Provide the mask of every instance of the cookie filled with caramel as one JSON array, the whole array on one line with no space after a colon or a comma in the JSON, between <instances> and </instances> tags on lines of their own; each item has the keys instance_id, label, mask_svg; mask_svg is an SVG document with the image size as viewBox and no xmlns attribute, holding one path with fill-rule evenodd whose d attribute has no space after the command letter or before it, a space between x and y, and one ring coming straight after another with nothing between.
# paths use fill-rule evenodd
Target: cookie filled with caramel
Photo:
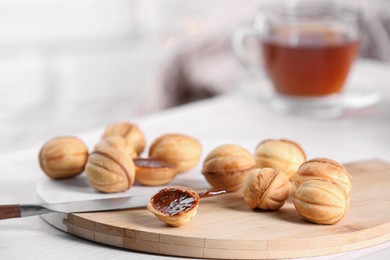
<instances>
[{"instance_id":1,"label":"cookie filled with caramel","mask_svg":"<svg viewBox=\"0 0 390 260\"><path fill-rule=\"evenodd\" d=\"M173 186L171 187L163 188L151 198L147 207L158 219L167 224L171 226L180 226L190 221L192 217L196 215L199 204L200 197L197 192L190 188L179 186Z\"/></svg>"}]
</instances>

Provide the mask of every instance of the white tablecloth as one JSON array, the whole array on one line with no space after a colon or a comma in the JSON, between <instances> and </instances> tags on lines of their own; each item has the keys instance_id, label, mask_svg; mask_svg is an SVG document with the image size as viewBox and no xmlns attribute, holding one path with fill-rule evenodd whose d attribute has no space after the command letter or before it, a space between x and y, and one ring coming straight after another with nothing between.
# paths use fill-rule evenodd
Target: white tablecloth
<instances>
[{"instance_id":1,"label":"white tablecloth","mask_svg":"<svg viewBox=\"0 0 390 260\"><path fill-rule=\"evenodd\" d=\"M208 153L210 148L219 144L228 143L240 144L252 152L260 140L271 138L285 138L295 140L303 146L309 158L321 156L335 159L344 163L364 159L379 158L390 162L390 66L377 63L360 61L353 71L351 82L358 82L382 88L383 98L381 103L373 107L351 112L340 118L328 120L322 120L291 116L276 113L254 98L247 96L248 91L240 91L239 87L236 92L215 98L168 110L142 118L129 118L129 121L135 121L144 131L149 143L159 135L169 132L185 133L194 136L201 140L205 148L204 155ZM67 259L71 258L116 259L128 258L147 259L162 258L160 256L127 251L83 240L64 233L50 226L37 216L28 218L4 220L0 221L0 259ZM0 203L4 204L37 202L35 190L38 180L45 177L39 168L37 156L41 144L47 140L43 140L30 148L1 154L0 159ZM362 257L377 259L390 257L390 242L373 247L341 254L322 257L327 259L343 257L353 258ZM91 147L98 140L104 127L77 134ZM48 131L47 136L52 135Z\"/></svg>"}]
</instances>

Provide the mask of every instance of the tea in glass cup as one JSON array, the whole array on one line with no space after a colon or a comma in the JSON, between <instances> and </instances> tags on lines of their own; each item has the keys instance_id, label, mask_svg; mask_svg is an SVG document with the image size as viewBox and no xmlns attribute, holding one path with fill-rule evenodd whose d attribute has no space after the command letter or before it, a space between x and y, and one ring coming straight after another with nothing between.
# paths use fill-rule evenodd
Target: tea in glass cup
<instances>
[{"instance_id":1,"label":"tea in glass cup","mask_svg":"<svg viewBox=\"0 0 390 260\"><path fill-rule=\"evenodd\" d=\"M343 109L343 92L349 72L358 54L359 46L359 37L360 13L357 7L333 1L291 1L287 0L270 4L262 7L258 10L252 28L241 28L233 34L233 48L237 57L248 67L264 72L272 84L274 95L271 104L281 110L295 113L325 117L334 117L340 115ZM247 52L244 42L248 36L255 37L260 55L258 59L262 65L256 68L248 62Z\"/></svg>"}]
</instances>

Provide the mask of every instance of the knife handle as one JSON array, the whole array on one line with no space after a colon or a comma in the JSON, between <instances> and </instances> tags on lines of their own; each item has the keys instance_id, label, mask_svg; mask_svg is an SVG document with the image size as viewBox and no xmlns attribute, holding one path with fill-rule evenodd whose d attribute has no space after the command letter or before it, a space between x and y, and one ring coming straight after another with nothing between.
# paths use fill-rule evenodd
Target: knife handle
<instances>
[{"instance_id":1,"label":"knife handle","mask_svg":"<svg viewBox=\"0 0 390 260\"><path fill-rule=\"evenodd\" d=\"M20 205L15 204L13 205L0 205L0 220L3 219L13 218L17 218L21 217L21 212Z\"/></svg>"}]
</instances>

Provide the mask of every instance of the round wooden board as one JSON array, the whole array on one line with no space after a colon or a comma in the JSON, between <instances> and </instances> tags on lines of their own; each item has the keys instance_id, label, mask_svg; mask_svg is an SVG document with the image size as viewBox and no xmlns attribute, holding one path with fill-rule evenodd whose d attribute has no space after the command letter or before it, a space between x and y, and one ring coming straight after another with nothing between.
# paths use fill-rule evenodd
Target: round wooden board
<instances>
[{"instance_id":1,"label":"round wooden board","mask_svg":"<svg viewBox=\"0 0 390 260\"><path fill-rule=\"evenodd\" d=\"M353 177L353 185L350 208L343 220L335 225L316 225L303 220L296 211L290 199L278 212L253 211L247 206L240 192L233 193L211 198L202 199L196 216L188 224L178 228L170 227L161 222L145 209L138 209L122 211L70 214L63 220L65 224L62 229L77 236L94 241L127 249L159 254L205 258L244 259L255 259L288 258L314 256L336 253L372 246L390 240L390 164L376 160L348 164L347 167ZM52 224L60 228L61 221L45 218Z\"/></svg>"}]
</instances>

